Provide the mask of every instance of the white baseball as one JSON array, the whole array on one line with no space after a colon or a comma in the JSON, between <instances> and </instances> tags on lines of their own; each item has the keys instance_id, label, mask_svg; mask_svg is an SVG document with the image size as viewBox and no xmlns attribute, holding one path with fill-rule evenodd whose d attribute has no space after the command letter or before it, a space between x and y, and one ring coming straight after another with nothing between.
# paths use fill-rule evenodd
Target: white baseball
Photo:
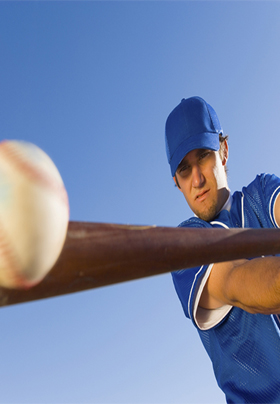
<instances>
[{"instance_id":1,"label":"white baseball","mask_svg":"<svg viewBox=\"0 0 280 404\"><path fill-rule=\"evenodd\" d=\"M40 282L54 265L60 254L65 240L69 219L69 212L68 197L60 173L48 155L38 147L31 143L16 140L10 141L0 141L0 285L9 288L27 288Z\"/></svg>"}]
</instances>

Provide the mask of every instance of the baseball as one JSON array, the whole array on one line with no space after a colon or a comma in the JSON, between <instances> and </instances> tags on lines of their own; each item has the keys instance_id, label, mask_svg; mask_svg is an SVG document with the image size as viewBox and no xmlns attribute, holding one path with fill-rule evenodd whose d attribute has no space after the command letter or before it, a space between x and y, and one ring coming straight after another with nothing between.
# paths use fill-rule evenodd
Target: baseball
<instances>
[{"instance_id":1,"label":"baseball","mask_svg":"<svg viewBox=\"0 0 280 404\"><path fill-rule=\"evenodd\" d=\"M54 163L47 154L34 144L22 141L12 140L0 141L0 286L11 288L28 288L40 282L54 265L61 252L66 236L69 219L69 210L68 197L60 174Z\"/></svg>"}]
</instances>

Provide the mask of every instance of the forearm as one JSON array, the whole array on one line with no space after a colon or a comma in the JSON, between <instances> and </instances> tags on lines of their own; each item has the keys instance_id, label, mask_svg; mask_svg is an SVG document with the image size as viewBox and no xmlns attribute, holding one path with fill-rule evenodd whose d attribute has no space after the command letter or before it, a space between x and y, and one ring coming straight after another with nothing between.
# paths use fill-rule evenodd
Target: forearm
<instances>
[{"instance_id":1,"label":"forearm","mask_svg":"<svg viewBox=\"0 0 280 404\"><path fill-rule=\"evenodd\" d=\"M219 263L215 263L205 286L199 303L200 307L207 309L215 309L225 305L230 305L239 307L251 313L275 314L280 313L280 257L267 257L263 258L258 258L251 260L242 260Z\"/></svg>"},{"instance_id":2,"label":"forearm","mask_svg":"<svg viewBox=\"0 0 280 404\"><path fill-rule=\"evenodd\" d=\"M280 313L280 257L266 257L264 258L259 258L247 261L241 265L234 266L229 272L225 280L225 284L224 295L229 304L239 307L249 312L254 313L273 314Z\"/></svg>"}]
</instances>

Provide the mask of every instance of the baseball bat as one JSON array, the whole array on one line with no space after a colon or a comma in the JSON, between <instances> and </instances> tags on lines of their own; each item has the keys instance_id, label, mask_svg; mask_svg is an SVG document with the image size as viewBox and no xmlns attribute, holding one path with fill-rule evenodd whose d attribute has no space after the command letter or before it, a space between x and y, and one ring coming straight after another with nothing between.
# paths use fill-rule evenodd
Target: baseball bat
<instances>
[{"instance_id":1,"label":"baseball bat","mask_svg":"<svg viewBox=\"0 0 280 404\"><path fill-rule=\"evenodd\" d=\"M244 258L250 258L265 255L274 255L280 253L280 229L203 229L124 225L100 223L76 222L71 221L69 225L66 240L61 255L53 268L41 283L27 290L20 290L0 288L0 306L4 306L57 296L132 280L215 262L220 262Z\"/></svg>"}]
</instances>

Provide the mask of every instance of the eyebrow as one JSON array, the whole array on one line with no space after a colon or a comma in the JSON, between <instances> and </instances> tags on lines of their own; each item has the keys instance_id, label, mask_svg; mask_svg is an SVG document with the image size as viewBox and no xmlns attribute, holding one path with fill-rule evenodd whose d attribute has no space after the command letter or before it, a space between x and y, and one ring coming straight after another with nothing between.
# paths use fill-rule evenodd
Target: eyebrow
<instances>
[{"instance_id":1,"label":"eyebrow","mask_svg":"<svg viewBox=\"0 0 280 404\"><path fill-rule=\"evenodd\" d=\"M182 160L178 166L177 170L176 171L180 169L182 166L187 165L189 164L188 160L185 155L185 157ZM196 157L198 157L203 153L208 150L209 151L211 150L209 149L197 149L196 153Z\"/></svg>"},{"instance_id":2,"label":"eyebrow","mask_svg":"<svg viewBox=\"0 0 280 404\"><path fill-rule=\"evenodd\" d=\"M178 171L182 166L187 165L188 165L188 161L185 157L180 163L177 168Z\"/></svg>"}]
</instances>

